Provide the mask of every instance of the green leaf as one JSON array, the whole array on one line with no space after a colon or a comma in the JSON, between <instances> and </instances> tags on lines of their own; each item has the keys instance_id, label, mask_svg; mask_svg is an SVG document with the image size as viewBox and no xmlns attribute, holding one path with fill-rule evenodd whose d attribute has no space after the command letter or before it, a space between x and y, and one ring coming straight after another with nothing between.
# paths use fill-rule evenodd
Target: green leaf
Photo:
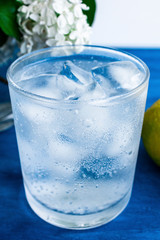
<instances>
[{"instance_id":1,"label":"green leaf","mask_svg":"<svg viewBox=\"0 0 160 240\"><path fill-rule=\"evenodd\" d=\"M16 0L17 4L19 4L19 6L23 5L23 2L20 0Z\"/></svg>"},{"instance_id":2,"label":"green leaf","mask_svg":"<svg viewBox=\"0 0 160 240\"><path fill-rule=\"evenodd\" d=\"M4 0L6 1L0 2L0 27L5 34L13 37L17 39L18 41L20 38L20 32L18 27L16 13L17 15L17 8L19 7L19 3L15 0Z\"/></svg>"},{"instance_id":3,"label":"green leaf","mask_svg":"<svg viewBox=\"0 0 160 240\"><path fill-rule=\"evenodd\" d=\"M96 4L95 0L83 0L82 2L88 6L89 6L90 9L88 11L84 11L83 9L83 13L87 16L87 21L90 26L92 25L95 17L96 8Z\"/></svg>"}]
</instances>

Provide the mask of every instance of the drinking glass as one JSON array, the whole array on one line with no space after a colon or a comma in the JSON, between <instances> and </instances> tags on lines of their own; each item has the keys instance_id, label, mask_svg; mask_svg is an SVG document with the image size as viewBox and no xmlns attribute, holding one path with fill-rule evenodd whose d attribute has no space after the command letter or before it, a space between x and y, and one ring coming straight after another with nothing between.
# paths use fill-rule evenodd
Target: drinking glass
<instances>
[{"instance_id":1,"label":"drinking glass","mask_svg":"<svg viewBox=\"0 0 160 240\"><path fill-rule=\"evenodd\" d=\"M61 46L40 50L23 56L16 60L10 67L7 74L14 118L24 185L27 200L34 212L47 222L60 227L71 229L83 229L92 228L107 223L119 215L128 204L131 194L140 139L145 106L149 79L149 71L146 65L138 58L129 54L105 47L95 46Z\"/></svg>"}]
</instances>

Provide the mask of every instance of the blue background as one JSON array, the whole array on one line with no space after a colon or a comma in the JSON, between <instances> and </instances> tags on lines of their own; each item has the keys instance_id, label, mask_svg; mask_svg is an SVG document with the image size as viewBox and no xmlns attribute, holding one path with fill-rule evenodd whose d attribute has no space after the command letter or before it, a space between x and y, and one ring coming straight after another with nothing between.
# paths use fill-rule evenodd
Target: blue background
<instances>
[{"instance_id":1,"label":"blue background","mask_svg":"<svg viewBox=\"0 0 160 240\"><path fill-rule=\"evenodd\" d=\"M131 199L126 209L113 221L103 226L94 229L81 231L67 230L55 227L41 220L30 208L26 200L23 187L21 172L14 127L13 127L8 130L0 133L0 240L17 240L21 239L26 240L58 240L62 239L75 240L83 239L92 240L96 239L119 240L128 240L132 239L137 240L141 239L150 240L160 240L160 168L156 166L147 154L141 141L135 177L132 195ZM160 98L160 50L156 49L124 49L127 51L141 58L149 67L151 74L147 102L146 107L151 106L154 102ZM4 98L4 92L7 92L7 88L0 84L0 101L6 100L6 94Z\"/></svg>"}]
</instances>

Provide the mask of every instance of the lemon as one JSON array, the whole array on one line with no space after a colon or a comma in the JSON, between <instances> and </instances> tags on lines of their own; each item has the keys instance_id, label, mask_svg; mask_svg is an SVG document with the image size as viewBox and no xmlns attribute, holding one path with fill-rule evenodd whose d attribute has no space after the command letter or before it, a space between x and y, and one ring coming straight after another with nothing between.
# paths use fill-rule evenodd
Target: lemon
<instances>
[{"instance_id":1,"label":"lemon","mask_svg":"<svg viewBox=\"0 0 160 240\"><path fill-rule=\"evenodd\" d=\"M143 125L142 134L142 139L147 152L148 152L149 156L153 159L158 166L160 166L160 99L156 102L145 112Z\"/></svg>"}]
</instances>

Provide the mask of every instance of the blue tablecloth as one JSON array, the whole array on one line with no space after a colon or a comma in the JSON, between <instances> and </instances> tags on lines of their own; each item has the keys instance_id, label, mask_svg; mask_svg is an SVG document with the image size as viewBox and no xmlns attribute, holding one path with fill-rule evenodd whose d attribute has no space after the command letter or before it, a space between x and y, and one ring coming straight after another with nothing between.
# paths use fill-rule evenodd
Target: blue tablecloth
<instances>
[{"instance_id":1,"label":"blue tablecloth","mask_svg":"<svg viewBox=\"0 0 160 240\"><path fill-rule=\"evenodd\" d=\"M61 240L59 239L76 240L82 239L91 240L101 239L114 240L160 240L160 169L153 162L147 154L141 142L139 153L134 184L132 196L129 204L121 215L111 222L103 226L89 230L79 231L67 230L55 227L43 221L32 211L27 202L25 196L23 186L16 140L14 126L7 131L0 133L0 240ZM146 63L150 69L151 75L147 103L147 108L160 98L160 50L156 49L124 49L127 51L136 55L146 62ZM4 99L1 93L0 97L0 101Z\"/></svg>"}]
</instances>

